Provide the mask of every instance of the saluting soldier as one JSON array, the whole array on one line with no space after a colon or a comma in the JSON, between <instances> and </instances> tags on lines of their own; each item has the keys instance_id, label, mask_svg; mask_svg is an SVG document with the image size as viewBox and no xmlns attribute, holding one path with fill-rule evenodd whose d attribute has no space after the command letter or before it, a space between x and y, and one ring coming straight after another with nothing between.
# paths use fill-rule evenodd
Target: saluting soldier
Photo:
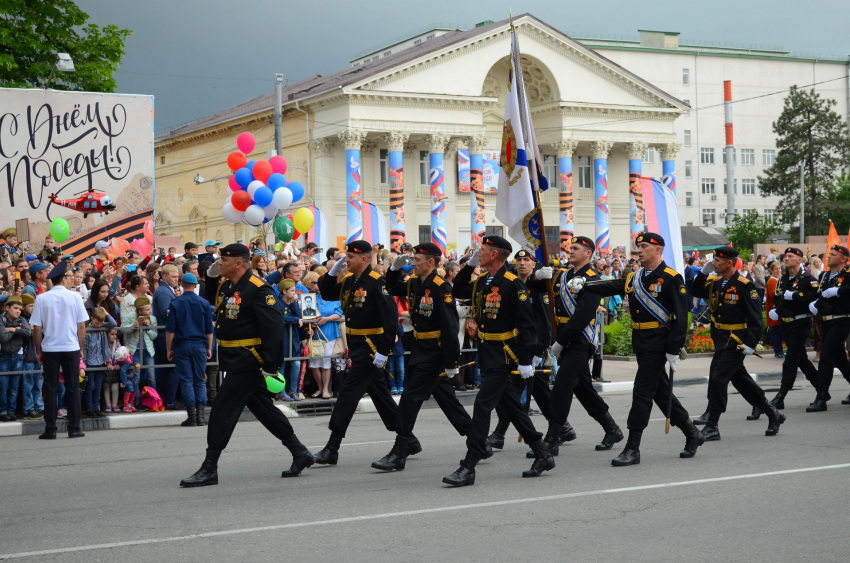
<instances>
[{"instance_id":1,"label":"saluting soldier","mask_svg":"<svg viewBox=\"0 0 850 563\"><path fill-rule=\"evenodd\" d=\"M633 347L638 364L633 391L633 400L627 423L629 434L625 449L612 463L615 467L640 464L640 444L642 433L648 424L653 401L665 412L671 390L664 363L668 363L674 371L686 339L688 316L684 280L680 274L666 265L663 259L664 239L656 233L645 232L635 237L641 269L631 273L624 279L586 283L586 278L576 276L567 285L575 294L583 288L590 293L602 296L620 295L629 297L630 312L633 322ZM686 438L685 448L680 454L680 458L692 458L705 438L691 421L688 412L674 395L672 401L671 423L681 429Z\"/></svg>"},{"instance_id":2,"label":"saluting soldier","mask_svg":"<svg viewBox=\"0 0 850 563\"><path fill-rule=\"evenodd\" d=\"M845 342L850 334L850 271L847 267L850 250L845 246L835 245L829 251L827 260L828 270L822 273L819 280L820 297L809 305L810 312L822 321L823 340L820 361L817 368L818 376L817 398L805 411L809 412L827 411L827 403L831 398L829 391L835 366L839 369L844 377L850 383L850 362L845 351Z\"/></svg>"},{"instance_id":3,"label":"saluting soldier","mask_svg":"<svg viewBox=\"0 0 850 563\"><path fill-rule=\"evenodd\" d=\"M523 473L523 477L536 477L555 467L555 461L519 400L519 393L510 376L512 371L518 370L523 379L532 378L536 336L533 312L528 290L519 278L506 270L505 264L512 250L510 243L501 236L485 236L480 247L455 278L454 295L461 299L472 299L470 317L476 320L479 330L478 358L483 380L475 400L471 426L467 438L467 453L460 466L453 474L443 478L444 483L454 486L473 485L475 480L475 466L487 453L487 438L492 410L500 404L509 419L529 444L536 456L531 468ZM488 271L473 282L470 278L478 265Z\"/></svg>"},{"instance_id":4,"label":"saluting soldier","mask_svg":"<svg viewBox=\"0 0 850 563\"><path fill-rule=\"evenodd\" d=\"M246 245L232 244L221 249L221 258L207 270L205 291L207 300L215 304L214 319L218 344L220 366L227 374L214 400L208 424L206 457L200 469L190 477L181 481L181 487L194 487L218 484L217 463L222 452L226 447L243 410L247 406L261 424L288 448L293 458L291 468L282 472L282 477L294 477L313 464L313 456L297 438L289 421L274 404L266 385L265 377L275 377L284 360L284 323L271 286L250 272L250 251ZM226 278L225 282L219 282L219 276Z\"/></svg>"},{"instance_id":5,"label":"saluting soldier","mask_svg":"<svg viewBox=\"0 0 850 563\"><path fill-rule=\"evenodd\" d=\"M319 280L320 293L326 301L340 301L345 315L346 332L352 366L343 383L331 415L329 426L331 435L326 445L315 457L317 463L335 465L338 461L338 451L361 398L368 392L387 430L395 433L397 429L397 406L391 395L384 376L385 365L396 335L397 309L386 288L384 277L371 268L372 246L368 241L358 240L347 244L345 257L337 262L331 270ZM417 440L411 436L406 455L413 455L422 450ZM346 267L348 271L340 277Z\"/></svg>"},{"instance_id":6,"label":"saluting soldier","mask_svg":"<svg viewBox=\"0 0 850 563\"><path fill-rule=\"evenodd\" d=\"M691 284L691 295L706 299L711 315L711 335L715 349L710 368L708 390L708 405L709 417L702 432L706 441L717 441L721 439L718 426L720 416L726 410L728 386L730 382L749 404L767 414L769 422L765 435L772 436L777 434L786 417L775 408L765 397L765 393L749 374L744 365L745 356L753 354L762 334L762 314L761 299L753 283L747 278L739 274L735 266L739 253L733 247L723 246L714 250L714 261L706 264Z\"/></svg>"},{"instance_id":7,"label":"saluting soldier","mask_svg":"<svg viewBox=\"0 0 850 563\"><path fill-rule=\"evenodd\" d=\"M818 283L815 278L807 274L801 266L804 256L803 251L795 247L787 247L785 251L783 260L786 267L786 273L782 275L777 284L774 302L775 306L769 313L770 318L776 321L781 321L781 333L787 349L782 368L782 376L780 389L777 394L771 401L779 410L784 409L784 399L795 383L798 367L814 388L818 389L818 372L807 356L805 345L812 323L808 304L818 299Z\"/></svg>"},{"instance_id":8,"label":"saluting soldier","mask_svg":"<svg viewBox=\"0 0 850 563\"><path fill-rule=\"evenodd\" d=\"M387 471L404 469L408 443L413 439L412 431L423 402L432 395L456 431L462 436L467 434L472 419L457 398L449 379L457 375L460 346L457 337L459 321L450 283L437 273L436 266L442 255L441 249L434 243L424 243L414 247L413 274L405 281L403 267L409 263L410 257L404 254L395 259L387 276L387 287L390 294L408 299L414 338L405 384L398 407L398 434L394 446L386 456L372 464L373 468Z\"/></svg>"}]
</instances>

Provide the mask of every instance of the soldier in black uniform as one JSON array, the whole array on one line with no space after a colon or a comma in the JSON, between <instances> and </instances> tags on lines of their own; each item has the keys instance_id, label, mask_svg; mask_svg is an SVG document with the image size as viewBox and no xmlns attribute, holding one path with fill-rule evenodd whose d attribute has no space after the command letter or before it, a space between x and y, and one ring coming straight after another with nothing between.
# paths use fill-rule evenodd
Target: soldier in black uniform
<instances>
[{"instance_id":1,"label":"soldier in black uniform","mask_svg":"<svg viewBox=\"0 0 850 563\"><path fill-rule=\"evenodd\" d=\"M594 240L580 235L571 239L569 263L573 268L557 272L554 281L554 288L556 308L556 319L558 323L557 340L552 346L552 352L559 361L559 369L553 389L553 414L546 440L550 450L556 449L561 442L557 441L561 427L568 417L574 395L592 418L601 425L605 433L601 443L594 448L598 451L609 450L624 438L622 431L610 414L608 406L594 388L588 364L597 344L597 331L604 328L595 326L596 314L600 298L586 291L575 296L568 291L568 282L577 276L593 281L597 274L590 268L590 260L595 248ZM530 286L535 289L540 282L531 282Z\"/></svg>"},{"instance_id":2,"label":"soldier in black uniform","mask_svg":"<svg viewBox=\"0 0 850 563\"><path fill-rule=\"evenodd\" d=\"M793 387L799 367L814 388L818 389L818 372L808 357L805 347L805 343L812 325L809 304L818 299L818 283L816 279L807 274L801 266L804 255L800 248L789 247L785 249L784 260L786 271L777 282L773 310L769 312L770 318L776 321L781 321L781 332L787 348L782 368L782 377L780 389L771 402L777 409L784 409L784 398Z\"/></svg>"},{"instance_id":3,"label":"soldier in black uniform","mask_svg":"<svg viewBox=\"0 0 850 563\"><path fill-rule=\"evenodd\" d=\"M199 470L190 477L181 481L181 487L193 487L218 484L217 463L220 455L227 445L245 405L263 425L288 448L293 457L291 468L282 473L281 477L295 477L314 462L313 456L297 438L289 421L275 405L267 389L264 376L275 376L284 362L284 322L271 287L250 271L250 251L245 245L231 244L222 249L221 258L207 271L206 298L215 305L214 317L221 369L228 373L213 402L208 427L206 458ZM228 280L219 284L219 275L224 276Z\"/></svg>"},{"instance_id":4,"label":"soldier in black uniform","mask_svg":"<svg viewBox=\"0 0 850 563\"><path fill-rule=\"evenodd\" d=\"M331 270L319 280L320 293L325 300L340 301L345 314L346 330L352 367L345 379L332 412L329 427L331 435L327 444L315 457L317 463L335 465L338 461L338 451L349 424L363 395L368 392L387 430L391 432L397 432L397 406L390 393L384 374L385 365L396 335L398 318L397 309L385 286L385 279L371 268L372 247L368 241L358 240L346 245L346 257L337 262ZM422 450L418 442L412 436L407 449L407 455L413 455ZM348 271L340 278L340 274L347 267Z\"/></svg>"},{"instance_id":5,"label":"soldier in black uniform","mask_svg":"<svg viewBox=\"0 0 850 563\"><path fill-rule=\"evenodd\" d=\"M680 274L666 265L663 259L664 241L659 234L646 232L635 238L642 269L629 274L627 278L585 284L586 278L576 276L567 285L575 294L582 289L599 296L628 295L633 326L633 347L638 363L633 392L633 401L627 422L629 435L624 451L611 462L615 466L626 466L640 463L639 447L642 433L648 424L653 401L665 412L669 396L672 392L664 365L668 362L673 370L677 364L680 351L686 341L688 316L684 280ZM702 434L691 421L688 413L674 395L672 401L671 423L682 430L686 438L685 448L680 454L681 458L693 458L698 447L705 442Z\"/></svg>"},{"instance_id":6,"label":"soldier in black uniform","mask_svg":"<svg viewBox=\"0 0 850 563\"><path fill-rule=\"evenodd\" d=\"M767 414L770 423L764 435L775 436L786 417L766 400L764 392L749 374L744 366L744 356L753 354L762 334L762 314L761 299L753 283L746 277L739 275L735 266L739 252L732 247L724 246L715 249L713 262L708 263L692 282L691 295L706 299L711 313L711 334L715 349L710 369L708 386L709 414L703 433L706 441L717 441L721 439L718 424L721 413L725 412L727 404L727 390L730 382L747 402Z\"/></svg>"},{"instance_id":7,"label":"soldier in black uniform","mask_svg":"<svg viewBox=\"0 0 850 563\"><path fill-rule=\"evenodd\" d=\"M436 266L442 255L441 249L434 243L424 243L414 247L413 274L405 281L403 268L411 259L405 254L395 259L387 276L387 287L390 294L408 299L414 338L408 372L398 408L398 434L393 448L384 458L371 464L373 468L387 471L404 469L408 443L413 439L412 431L421 406L432 394L454 428L462 436L467 434L472 419L459 402L449 379L457 375L460 350L458 338L459 322L451 285L437 273Z\"/></svg>"},{"instance_id":8,"label":"soldier in black uniform","mask_svg":"<svg viewBox=\"0 0 850 563\"><path fill-rule=\"evenodd\" d=\"M461 299L472 299L470 315L478 324L480 341L478 355L483 381L475 400L471 427L467 437L467 455L453 474L443 478L443 482L452 486L473 485L475 480L475 465L487 454L487 438L492 410L500 403L508 417L536 454L532 467L523 473L523 477L536 477L555 467L555 462L519 400L519 393L510 376L512 371L518 370L524 380L533 376L532 361L535 349L536 335L533 312L527 288L517 276L506 271L505 264L511 252L511 244L501 236L486 236L480 247L455 278L454 295ZM470 278L478 264L488 271L474 282Z\"/></svg>"},{"instance_id":9,"label":"soldier in black uniform","mask_svg":"<svg viewBox=\"0 0 850 563\"><path fill-rule=\"evenodd\" d=\"M850 362L845 351L844 345L850 332L850 272L847 267L850 250L845 246L835 245L829 251L827 260L828 270L823 272L819 280L819 298L808 305L813 315L820 317L822 322L823 340L820 361L818 365L818 394L814 402L807 408L807 412L819 412L827 410L827 401L831 398L829 391L835 366L839 369L844 377L850 382Z\"/></svg>"}]
</instances>

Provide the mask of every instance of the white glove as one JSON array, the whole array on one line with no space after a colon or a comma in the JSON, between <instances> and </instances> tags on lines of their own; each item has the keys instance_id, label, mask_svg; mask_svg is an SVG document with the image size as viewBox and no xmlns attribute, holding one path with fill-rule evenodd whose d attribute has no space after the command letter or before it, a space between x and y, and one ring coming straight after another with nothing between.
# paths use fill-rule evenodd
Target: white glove
<instances>
[{"instance_id":1,"label":"white glove","mask_svg":"<svg viewBox=\"0 0 850 563\"><path fill-rule=\"evenodd\" d=\"M583 288L586 282L585 278L581 277L575 277L567 283L568 289L571 293L576 293L580 292Z\"/></svg>"},{"instance_id":2,"label":"white glove","mask_svg":"<svg viewBox=\"0 0 850 563\"><path fill-rule=\"evenodd\" d=\"M742 350L745 355L751 355L753 354L755 350L747 345L743 343L743 350Z\"/></svg>"},{"instance_id":3,"label":"white glove","mask_svg":"<svg viewBox=\"0 0 850 563\"><path fill-rule=\"evenodd\" d=\"M542 359L542 357L540 357L534 356L532 362L532 367L536 367L535 368L541 363Z\"/></svg>"},{"instance_id":4,"label":"white glove","mask_svg":"<svg viewBox=\"0 0 850 563\"><path fill-rule=\"evenodd\" d=\"M674 371L676 370L678 362L679 362L679 355L677 354L666 354L666 358L669 364L671 369Z\"/></svg>"},{"instance_id":5,"label":"white glove","mask_svg":"<svg viewBox=\"0 0 850 563\"><path fill-rule=\"evenodd\" d=\"M793 292L789 290L785 290L783 294L783 298L786 300L792 300L793 298L794 292Z\"/></svg>"},{"instance_id":6,"label":"white glove","mask_svg":"<svg viewBox=\"0 0 850 563\"><path fill-rule=\"evenodd\" d=\"M205 275L209 277L216 278L220 277L220 259L215 261L208 269Z\"/></svg>"},{"instance_id":7,"label":"white glove","mask_svg":"<svg viewBox=\"0 0 850 563\"><path fill-rule=\"evenodd\" d=\"M706 262L706 264L702 267L701 272L702 273L706 275L710 275L709 274L714 272L714 265L712 260Z\"/></svg>"},{"instance_id":8,"label":"white glove","mask_svg":"<svg viewBox=\"0 0 850 563\"><path fill-rule=\"evenodd\" d=\"M459 368L448 368L445 370L446 376L446 377L451 378L455 377L459 372Z\"/></svg>"},{"instance_id":9,"label":"white glove","mask_svg":"<svg viewBox=\"0 0 850 563\"><path fill-rule=\"evenodd\" d=\"M772 309L768 314L769 318L774 321L779 321L780 319L779 315L776 309Z\"/></svg>"},{"instance_id":10,"label":"white glove","mask_svg":"<svg viewBox=\"0 0 850 563\"><path fill-rule=\"evenodd\" d=\"M809 311L810 311L812 315L817 316L818 314L818 309L815 301L814 301L809 304Z\"/></svg>"},{"instance_id":11,"label":"white glove","mask_svg":"<svg viewBox=\"0 0 850 563\"><path fill-rule=\"evenodd\" d=\"M823 291L822 296L822 297L826 298L830 298L834 297L838 295L839 288L835 287L832 287L827 289Z\"/></svg>"},{"instance_id":12,"label":"white glove","mask_svg":"<svg viewBox=\"0 0 850 563\"><path fill-rule=\"evenodd\" d=\"M563 351L563 347L560 343L556 342L551 345L551 352L553 356L554 356L556 360L559 359L560 355Z\"/></svg>"},{"instance_id":13,"label":"white glove","mask_svg":"<svg viewBox=\"0 0 850 563\"><path fill-rule=\"evenodd\" d=\"M553 267L542 267L536 271L533 277L538 280L548 280L552 279L553 275Z\"/></svg>"},{"instance_id":14,"label":"white glove","mask_svg":"<svg viewBox=\"0 0 850 563\"><path fill-rule=\"evenodd\" d=\"M391 271L395 271L400 269L409 264L410 257L406 255L399 255L393 262L390 268Z\"/></svg>"},{"instance_id":15,"label":"white glove","mask_svg":"<svg viewBox=\"0 0 850 563\"><path fill-rule=\"evenodd\" d=\"M373 365L379 368L383 368L385 365L388 357L376 352L373 361Z\"/></svg>"},{"instance_id":16,"label":"white glove","mask_svg":"<svg viewBox=\"0 0 850 563\"><path fill-rule=\"evenodd\" d=\"M518 368L520 375L522 379L527 379L533 377L534 373L532 366L528 365L519 365Z\"/></svg>"},{"instance_id":17,"label":"white glove","mask_svg":"<svg viewBox=\"0 0 850 563\"><path fill-rule=\"evenodd\" d=\"M480 264L480 258L479 254L480 252L480 248L476 249L472 256L470 258L467 264L472 267L478 267Z\"/></svg>"},{"instance_id":18,"label":"white glove","mask_svg":"<svg viewBox=\"0 0 850 563\"><path fill-rule=\"evenodd\" d=\"M334 264L334 265L328 273L332 277L336 277L345 269L347 258L347 256L344 256Z\"/></svg>"}]
</instances>

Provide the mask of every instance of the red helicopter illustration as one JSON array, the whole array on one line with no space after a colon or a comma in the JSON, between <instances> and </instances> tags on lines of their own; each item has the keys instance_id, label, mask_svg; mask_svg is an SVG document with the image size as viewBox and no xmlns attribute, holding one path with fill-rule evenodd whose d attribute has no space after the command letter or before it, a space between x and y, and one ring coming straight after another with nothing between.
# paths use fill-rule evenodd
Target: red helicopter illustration
<instances>
[{"instance_id":1,"label":"red helicopter illustration","mask_svg":"<svg viewBox=\"0 0 850 563\"><path fill-rule=\"evenodd\" d=\"M88 214L101 213L108 215L108 212L116 210L116 205L106 193L95 191L92 187L85 192L79 192L80 197L74 199L58 200L55 194L51 194L49 198L52 203L63 207L83 213L83 218L86 218Z\"/></svg>"}]
</instances>

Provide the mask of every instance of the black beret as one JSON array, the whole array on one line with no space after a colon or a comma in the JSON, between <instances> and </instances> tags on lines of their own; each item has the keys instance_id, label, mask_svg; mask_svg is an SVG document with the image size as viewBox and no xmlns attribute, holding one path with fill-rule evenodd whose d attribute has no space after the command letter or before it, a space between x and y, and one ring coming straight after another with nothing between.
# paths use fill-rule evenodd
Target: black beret
<instances>
[{"instance_id":1,"label":"black beret","mask_svg":"<svg viewBox=\"0 0 850 563\"><path fill-rule=\"evenodd\" d=\"M372 250L372 245L368 241L362 240L358 240L350 242L346 246L346 252L350 252L360 254L371 254Z\"/></svg>"},{"instance_id":2,"label":"black beret","mask_svg":"<svg viewBox=\"0 0 850 563\"><path fill-rule=\"evenodd\" d=\"M429 242L425 242L420 244L413 247L414 253L424 255L440 258L442 255L442 251L438 245Z\"/></svg>"},{"instance_id":3,"label":"black beret","mask_svg":"<svg viewBox=\"0 0 850 563\"><path fill-rule=\"evenodd\" d=\"M635 244L645 243L652 244L658 246L665 246L664 240L661 236L656 233L648 232L644 232L637 236L635 240Z\"/></svg>"},{"instance_id":4,"label":"black beret","mask_svg":"<svg viewBox=\"0 0 850 563\"><path fill-rule=\"evenodd\" d=\"M47 276L47 279L53 280L62 277L66 273L69 262L64 260L59 262L56 266L54 266Z\"/></svg>"},{"instance_id":5,"label":"black beret","mask_svg":"<svg viewBox=\"0 0 850 563\"><path fill-rule=\"evenodd\" d=\"M515 259L522 258L529 258L535 261L536 261L536 259L535 255L524 249L522 249L515 253L514 257Z\"/></svg>"},{"instance_id":6,"label":"black beret","mask_svg":"<svg viewBox=\"0 0 850 563\"><path fill-rule=\"evenodd\" d=\"M739 251L732 247L726 246L722 246L715 249L714 252L715 256L726 259L733 259L739 257Z\"/></svg>"},{"instance_id":7,"label":"black beret","mask_svg":"<svg viewBox=\"0 0 850 563\"><path fill-rule=\"evenodd\" d=\"M246 245L235 243L226 246L221 249L220 254L223 257L250 257L250 251Z\"/></svg>"},{"instance_id":8,"label":"black beret","mask_svg":"<svg viewBox=\"0 0 850 563\"><path fill-rule=\"evenodd\" d=\"M591 250L595 250L595 244L593 240L587 237L583 236L577 236L579 237L574 237L570 240L570 244L577 244L585 247Z\"/></svg>"},{"instance_id":9,"label":"black beret","mask_svg":"<svg viewBox=\"0 0 850 563\"><path fill-rule=\"evenodd\" d=\"M486 244L486 245L505 250L510 251L512 250L512 246L507 240L499 236L492 235L483 237L481 244Z\"/></svg>"},{"instance_id":10,"label":"black beret","mask_svg":"<svg viewBox=\"0 0 850 563\"><path fill-rule=\"evenodd\" d=\"M803 252L803 251L798 248L794 247L787 247L784 252L784 254L788 254L789 253L794 254L802 258L806 257L805 256Z\"/></svg>"},{"instance_id":11,"label":"black beret","mask_svg":"<svg viewBox=\"0 0 850 563\"><path fill-rule=\"evenodd\" d=\"M839 245L833 245L830 250L834 250L839 253L845 256L850 256L850 251L847 247Z\"/></svg>"}]
</instances>

